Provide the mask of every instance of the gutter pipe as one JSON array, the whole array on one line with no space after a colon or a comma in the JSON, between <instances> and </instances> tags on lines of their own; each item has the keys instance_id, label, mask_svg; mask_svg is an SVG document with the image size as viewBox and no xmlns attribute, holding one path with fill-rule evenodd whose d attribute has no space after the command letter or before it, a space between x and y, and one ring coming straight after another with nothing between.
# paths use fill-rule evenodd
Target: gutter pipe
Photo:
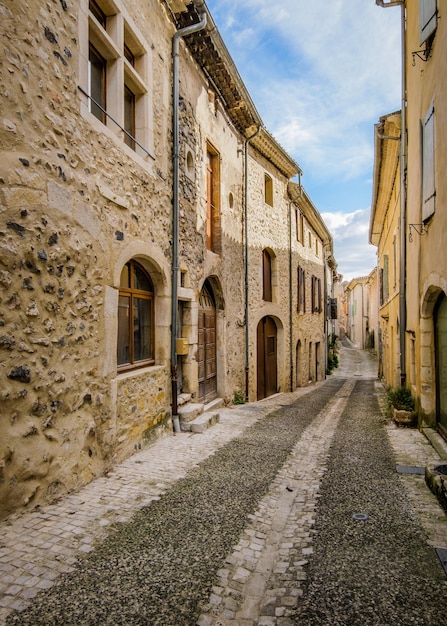
<instances>
[{"instance_id":1,"label":"gutter pipe","mask_svg":"<svg viewBox=\"0 0 447 626\"><path fill-rule=\"evenodd\" d=\"M289 285L289 345L290 343L289 352L290 386L290 392L294 391L294 352L293 329L293 270L292 227L292 206L299 210L299 206L296 202L292 201L289 204ZM301 175L301 171L298 171L298 179L299 197L302 197Z\"/></svg>"},{"instance_id":2,"label":"gutter pipe","mask_svg":"<svg viewBox=\"0 0 447 626\"><path fill-rule=\"evenodd\" d=\"M400 347L400 382L401 386L406 386L406 333L407 319L406 296L406 237L407 215L406 188L407 150L406 107L406 50L405 29L406 25L405 16L405 0L390 0L388 3L383 0L376 0L376 5L386 8L393 6L401 6L401 61L402 65L401 110L401 134L400 157L400 261L399 284L399 313L400 323L399 327Z\"/></svg>"},{"instance_id":3,"label":"gutter pipe","mask_svg":"<svg viewBox=\"0 0 447 626\"><path fill-rule=\"evenodd\" d=\"M294 389L293 385L294 379L293 354L293 298L292 275L293 270L292 245L292 207L296 205L292 202L289 203L289 253L289 342L290 346L289 353L290 381L290 391L292 392Z\"/></svg>"},{"instance_id":4,"label":"gutter pipe","mask_svg":"<svg viewBox=\"0 0 447 626\"><path fill-rule=\"evenodd\" d=\"M245 265L244 270L245 292L245 401L248 402L249 396L249 298L248 300L249 292L248 269L249 258L248 237L248 147L250 142L261 132L262 126L259 126L255 132L245 140L244 167L244 228L245 250Z\"/></svg>"},{"instance_id":5,"label":"gutter pipe","mask_svg":"<svg viewBox=\"0 0 447 626\"><path fill-rule=\"evenodd\" d=\"M199 23L177 30L173 36L172 45L173 79L173 206L172 263L171 310L171 383L172 405L172 416L174 432L180 432L177 398L177 348L176 344L178 316L178 259L179 237L179 112L178 108L179 100L179 39L206 28L207 16L204 12Z\"/></svg>"}]
</instances>

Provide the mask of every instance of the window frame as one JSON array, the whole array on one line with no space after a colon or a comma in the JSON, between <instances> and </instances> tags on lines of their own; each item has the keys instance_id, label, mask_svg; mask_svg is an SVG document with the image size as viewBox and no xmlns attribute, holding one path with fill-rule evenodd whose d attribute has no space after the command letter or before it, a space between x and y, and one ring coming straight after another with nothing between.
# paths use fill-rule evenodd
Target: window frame
<instances>
[{"instance_id":1,"label":"window frame","mask_svg":"<svg viewBox=\"0 0 447 626\"><path fill-rule=\"evenodd\" d=\"M263 301L268 302L273 302L273 283L272 276L273 260L271 255L267 249L263 249L262 254L262 297Z\"/></svg>"},{"instance_id":2,"label":"window frame","mask_svg":"<svg viewBox=\"0 0 447 626\"><path fill-rule=\"evenodd\" d=\"M151 78L152 48L129 16L123 0L80 0L81 6L79 23L80 61L80 81L79 88L84 97L81 97L81 114L93 124L98 131L102 130L116 141L128 154L141 161L141 165L146 166L150 163L147 157L155 161L153 117L153 105L148 82ZM91 45L95 50L95 54L105 60L105 98L100 105L105 111L100 116L91 99L93 96L91 86L89 52ZM132 137L127 137L128 127L125 118L125 98L126 88L133 94L135 110Z\"/></svg>"},{"instance_id":3,"label":"window frame","mask_svg":"<svg viewBox=\"0 0 447 626\"><path fill-rule=\"evenodd\" d=\"M271 176L265 172L264 177L264 203L272 207L274 206L273 195L273 180Z\"/></svg>"},{"instance_id":4,"label":"window frame","mask_svg":"<svg viewBox=\"0 0 447 626\"><path fill-rule=\"evenodd\" d=\"M305 314L306 310L306 284L305 269L298 265L297 272L297 312Z\"/></svg>"},{"instance_id":5,"label":"window frame","mask_svg":"<svg viewBox=\"0 0 447 626\"><path fill-rule=\"evenodd\" d=\"M106 124L107 96L107 61L95 47L91 41L89 41L89 57L88 78L89 90L88 92L91 99L89 99L89 112L97 119L104 124ZM93 87L92 56L93 55L101 62L95 65L101 68L101 78L100 76L101 84L99 87L100 95L99 100L92 95L96 91Z\"/></svg>"},{"instance_id":6,"label":"window frame","mask_svg":"<svg viewBox=\"0 0 447 626\"><path fill-rule=\"evenodd\" d=\"M117 371L120 372L132 370L153 365L155 364L155 297L153 281L148 271L136 259L132 259L123 266L128 268L130 287L119 286L118 293L118 308L120 305L120 298L125 297L129 299L127 309L129 313L127 317L129 322L127 328L129 343L129 361L118 363L119 356L120 332L125 330L120 325L120 316L118 312L117 343ZM150 328L149 357L143 359L135 360L135 334L133 331L133 315L129 314L134 310L134 300L144 300L149 302ZM135 268L142 272L152 287L152 291L148 291L135 288L134 284Z\"/></svg>"},{"instance_id":7,"label":"window frame","mask_svg":"<svg viewBox=\"0 0 447 626\"><path fill-rule=\"evenodd\" d=\"M206 226L205 224L206 249L216 254L221 254L220 211L220 156L217 150L207 141L206 148Z\"/></svg>"}]
</instances>

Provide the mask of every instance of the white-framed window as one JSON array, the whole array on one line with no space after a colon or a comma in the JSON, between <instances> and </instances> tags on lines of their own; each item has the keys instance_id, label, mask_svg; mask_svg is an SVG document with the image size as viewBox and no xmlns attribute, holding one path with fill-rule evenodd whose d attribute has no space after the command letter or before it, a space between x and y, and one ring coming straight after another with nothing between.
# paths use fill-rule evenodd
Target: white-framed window
<instances>
[{"instance_id":1,"label":"white-framed window","mask_svg":"<svg viewBox=\"0 0 447 626\"><path fill-rule=\"evenodd\" d=\"M422 140L422 221L427 221L435 212L436 189L435 184L435 111L434 102L432 102L421 124Z\"/></svg>"},{"instance_id":2,"label":"white-framed window","mask_svg":"<svg viewBox=\"0 0 447 626\"><path fill-rule=\"evenodd\" d=\"M128 13L122 0L81 0L80 5L79 31L80 51L80 88L83 105L82 114L96 124L94 118L103 124L109 132L131 151L143 158L153 157L153 127L150 82L151 49Z\"/></svg>"}]
</instances>

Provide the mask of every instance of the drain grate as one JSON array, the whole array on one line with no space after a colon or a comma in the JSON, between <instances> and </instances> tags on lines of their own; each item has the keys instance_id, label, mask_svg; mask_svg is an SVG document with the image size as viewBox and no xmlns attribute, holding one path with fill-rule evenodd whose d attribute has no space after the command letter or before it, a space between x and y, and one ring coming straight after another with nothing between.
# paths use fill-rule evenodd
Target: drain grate
<instances>
[{"instance_id":1,"label":"drain grate","mask_svg":"<svg viewBox=\"0 0 447 626\"><path fill-rule=\"evenodd\" d=\"M425 469L424 467L414 466L396 465L396 469L397 473L404 474L408 474L425 475Z\"/></svg>"},{"instance_id":2,"label":"drain grate","mask_svg":"<svg viewBox=\"0 0 447 626\"><path fill-rule=\"evenodd\" d=\"M435 548L435 550L447 577L447 549L443 548Z\"/></svg>"}]
</instances>

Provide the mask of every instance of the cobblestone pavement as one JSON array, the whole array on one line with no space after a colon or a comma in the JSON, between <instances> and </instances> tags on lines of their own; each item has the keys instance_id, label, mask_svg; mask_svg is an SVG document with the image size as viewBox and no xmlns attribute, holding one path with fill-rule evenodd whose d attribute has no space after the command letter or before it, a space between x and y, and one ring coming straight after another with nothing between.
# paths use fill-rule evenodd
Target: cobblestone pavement
<instances>
[{"instance_id":1,"label":"cobblestone pavement","mask_svg":"<svg viewBox=\"0 0 447 626\"><path fill-rule=\"evenodd\" d=\"M340 379L340 384L325 408L309 421L264 495L222 563L207 602L203 603L198 623L202 626L231 624L235 626L263 626L292 624L293 609L302 596L308 562L314 550L313 532L321 482L325 474L329 452L336 428L357 379L375 379L376 362L366 353L345 345L341 351L341 366L328 380L289 394L280 394L261 402L221 410L221 422L201 434L182 433L162 439L134 455L105 476L54 504L20 515L12 516L0 523L0 624L5 624L9 614L15 624L20 624L20 611L32 606L38 593L50 588L67 574L75 571L81 557L94 552L116 528L129 524L137 512L163 497L179 481L266 416L284 408ZM447 548L447 519L421 477L412 474L399 476L403 489L412 505L430 546ZM436 461L440 458L423 435L416 430L398 428L388 423L386 429L398 465L424 466L428 461ZM380 400L383 396L383 387L375 381L375 392ZM135 623L171 625L167 622L141 621ZM176 622L175 626L194 626L190 621ZM113 619L102 623L118 624ZM86 618L84 624L94 624Z\"/></svg>"}]
</instances>

